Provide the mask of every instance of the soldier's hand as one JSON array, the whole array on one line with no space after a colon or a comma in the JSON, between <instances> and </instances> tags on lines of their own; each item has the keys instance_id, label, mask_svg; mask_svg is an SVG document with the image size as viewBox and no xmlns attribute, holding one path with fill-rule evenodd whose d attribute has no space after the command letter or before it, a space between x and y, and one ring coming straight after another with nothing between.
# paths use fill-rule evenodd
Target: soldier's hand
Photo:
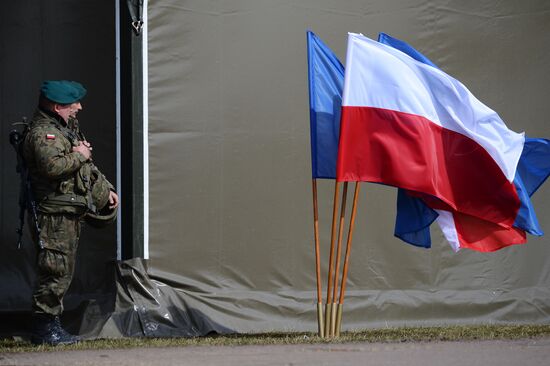
<instances>
[{"instance_id":1,"label":"soldier's hand","mask_svg":"<svg viewBox=\"0 0 550 366\"><path fill-rule=\"evenodd\" d=\"M92 148L90 144L86 141L81 141L79 145L72 148L73 151L81 153L86 159L90 159L91 155Z\"/></svg>"},{"instance_id":2,"label":"soldier's hand","mask_svg":"<svg viewBox=\"0 0 550 366\"><path fill-rule=\"evenodd\" d=\"M117 194L115 193L117 192L110 191L109 196L109 208L112 209L116 208L119 204L119 199Z\"/></svg>"}]
</instances>

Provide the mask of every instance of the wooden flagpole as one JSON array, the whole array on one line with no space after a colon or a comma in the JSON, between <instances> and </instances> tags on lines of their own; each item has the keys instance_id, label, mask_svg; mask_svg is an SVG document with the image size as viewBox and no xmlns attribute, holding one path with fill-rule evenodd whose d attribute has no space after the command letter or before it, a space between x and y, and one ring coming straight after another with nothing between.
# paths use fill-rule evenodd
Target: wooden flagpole
<instances>
[{"instance_id":1,"label":"wooden flagpole","mask_svg":"<svg viewBox=\"0 0 550 366\"><path fill-rule=\"evenodd\" d=\"M360 188L360 182L356 182L352 210L348 235L347 241L347 245L344 263L343 267L343 271L340 288L340 294L339 301L337 309L337 313L335 329L335 336L339 336L341 328L343 306L348 269L349 260L351 251L351 247L353 235L356 214L357 208L357 204Z\"/></svg>"},{"instance_id":2,"label":"wooden flagpole","mask_svg":"<svg viewBox=\"0 0 550 366\"><path fill-rule=\"evenodd\" d=\"M331 326L332 302L332 292L331 283L334 258L334 254L335 240L337 220L338 202L338 197L340 182L336 181L335 183L335 187L333 203L333 216L331 234L331 239L329 259L328 278L327 291L327 295L325 311L325 335L328 336L330 335Z\"/></svg>"},{"instance_id":3,"label":"wooden flagpole","mask_svg":"<svg viewBox=\"0 0 550 366\"><path fill-rule=\"evenodd\" d=\"M337 254L336 255L334 275L333 284L333 297L331 319L331 329L330 336L334 336L336 327L337 308L336 304L338 284L338 278L340 267L341 255L342 243L342 239L344 230L345 220L346 203L348 186L348 182L344 182L343 190L342 195L342 200L340 218L338 232Z\"/></svg>"},{"instance_id":4,"label":"wooden flagpole","mask_svg":"<svg viewBox=\"0 0 550 366\"><path fill-rule=\"evenodd\" d=\"M317 313L318 329L318 333L321 338L325 338L323 319L322 297L321 292L321 277L320 254L319 234L318 221L318 213L317 190L317 183L315 177L312 181L313 200L314 220L314 229L315 251L316 276L317 292Z\"/></svg>"}]
</instances>

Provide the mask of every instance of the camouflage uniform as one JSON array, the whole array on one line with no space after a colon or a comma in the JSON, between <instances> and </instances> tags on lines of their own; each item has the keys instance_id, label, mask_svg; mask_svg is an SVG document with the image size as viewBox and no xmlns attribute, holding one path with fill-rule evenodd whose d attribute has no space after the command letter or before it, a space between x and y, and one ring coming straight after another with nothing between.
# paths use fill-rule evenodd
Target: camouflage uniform
<instances>
[{"instance_id":1,"label":"camouflage uniform","mask_svg":"<svg viewBox=\"0 0 550 366\"><path fill-rule=\"evenodd\" d=\"M23 146L23 152L30 176L35 201L38 207L38 220L41 230L39 238L31 226L32 238L37 244L41 243L43 247L38 253L37 268L37 282L33 296L33 312L56 316L61 314L63 310L62 300L71 282L73 274L82 218L87 211L96 211L91 196L91 187L98 176L104 177L94 165L79 152L73 152L72 148L84 139L79 130L77 120L71 120L67 123L56 114L38 109L32 119L30 129L25 138ZM113 189L112 185L107 182L109 188Z\"/></svg>"}]
</instances>

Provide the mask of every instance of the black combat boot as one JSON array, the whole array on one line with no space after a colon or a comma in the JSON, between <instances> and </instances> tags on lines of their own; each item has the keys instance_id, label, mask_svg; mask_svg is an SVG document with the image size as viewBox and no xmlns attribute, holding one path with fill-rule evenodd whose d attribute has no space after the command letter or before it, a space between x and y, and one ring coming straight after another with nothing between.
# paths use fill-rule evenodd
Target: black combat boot
<instances>
[{"instance_id":1,"label":"black combat boot","mask_svg":"<svg viewBox=\"0 0 550 366\"><path fill-rule=\"evenodd\" d=\"M57 317L46 314L36 314L32 316L33 326L33 330L31 338L31 342L36 345L45 344L56 346L60 344L72 344L78 342L80 339L71 335L63 330Z\"/></svg>"},{"instance_id":2,"label":"black combat boot","mask_svg":"<svg viewBox=\"0 0 550 366\"><path fill-rule=\"evenodd\" d=\"M70 334L63 328L61 324L60 318L59 316L55 316L54 320L55 322L57 331L60 333L61 337L68 340L72 340L71 343L79 342L82 341L82 338L78 336Z\"/></svg>"}]
</instances>

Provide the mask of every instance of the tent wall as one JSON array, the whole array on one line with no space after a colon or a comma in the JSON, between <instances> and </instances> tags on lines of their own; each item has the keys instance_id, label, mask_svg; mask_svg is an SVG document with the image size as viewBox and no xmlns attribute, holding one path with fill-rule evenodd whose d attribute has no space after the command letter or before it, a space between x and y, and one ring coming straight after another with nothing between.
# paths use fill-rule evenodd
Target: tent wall
<instances>
[{"instance_id":1,"label":"tent wall","mask_svg":"<svg viewBox=\"0 0 550 366\"><path fill-rule=\"evenodd\" d=\"M547 1L370 0L231 1L159 0L148 4L149 213L149 274L158 281L173 286L189 306L200 310L214 321L236 331L315 330L315 285L309 139L309 118L305 30L312 29L344 62L347 32L360 32L374 39L382 31L409 42L446 71L467 85L473 93L500 114L510 128L533 137L549 137L550 93L550 6ZM394 325L507 322L550 322L550 239L529 237L529 243L492 253L452 252L437 229L432 231L433 249L427 250L412 247L393 238L396 189L364 183L359 205L344 315L344 328ZM326 283L333 182L321 180L319 196L324 279ZM550 188L544 185L533 199L542 226L550 231Z\"/></svg>"},{"instance_id":2,"label":"tent wall","mask_svg":"<svg viewBox=\"0 0 550 366\"><path fill-rule=\"evenodd\" d=\"M151 305L140 310L148 319L167 320L163 309L190 314L192 328L229 331L316 330L306 50L306 29L314 30L344 62L347 32L360 32L374 39L380 30L411 43L500 114L510 128L533 137L550 137L548 124L550 85L550 6L544 1L370 0L228 1L158 0L148 2L148 72L149 216L145 217L149 230L147 266L138 268L148 286L134 286ZM396 325L505 322L550 322L550 238L529 238L529 243L492 253L452 252L438 230L433 230L433 249L423 251L392 238L396 191L388 187L364 184L359 206L344 316L344 328ZM80 119L94 150L94 159L110 179L115 181L115 8L112 2L54 0L20 1L0 4L0 137L1 145L0 216L0 313L29 310L35 252L26 234L23 249L16 251L17 183L14 154L7 140L12 122L32 113L42 79L78 79L89 89ZM66 308L95 319L111 312L114 291L129 310L129 328L136 329L131 295L115 290L116 231L114 226L104 231L84 230L75 280L66 300ZM320 181L319 190L324 282L329 244L333 181ZM542 227L550 230L549 188L544 185L533 198ZM129 334L115 325L105 328L102 335ZM134 131L124 130L121 140L134 142ZM133 76L123 76L122 90L128 90ZM127 232L141 232L140 223L132 221ZM130 156L121 161L122 168L141 158ZM126 242L134 254L143 249ZM156 300L148 289L167 299ZM140 199L140 192L132 192L133 199Z\"/></svg>"},{"instance_id":3,"label":"tent wall","mask_svg":"<svg viewBox=\"0 0 550 366\"><path fill-rule=\"evenodd\" d=\"M0 314L7 312L24 312L30 310L30 301L34 279L33 269L36 253L25 227L25 234L22 248L17 251L18 203L19 178L15 170L16 160L14 151L8 142L8 138L12 123L20 120L22 116L31 117L38 100L38 92L41 82L46 79L60 79L77 80L83 83L89 92L83 101L84 110L78 115L82 128L88 140L92 143L94 161L115 185L116 179L115 51L115 7L113 2L54 0L21 0L0 2L0 139L1 152L0 167ZM80 243L75 279L65 301L66 309L71 310L91 298L98 298L115 287L113 265L117 255L116 226L102 230L84 229Z\"/></svg>"}]
</instances>

